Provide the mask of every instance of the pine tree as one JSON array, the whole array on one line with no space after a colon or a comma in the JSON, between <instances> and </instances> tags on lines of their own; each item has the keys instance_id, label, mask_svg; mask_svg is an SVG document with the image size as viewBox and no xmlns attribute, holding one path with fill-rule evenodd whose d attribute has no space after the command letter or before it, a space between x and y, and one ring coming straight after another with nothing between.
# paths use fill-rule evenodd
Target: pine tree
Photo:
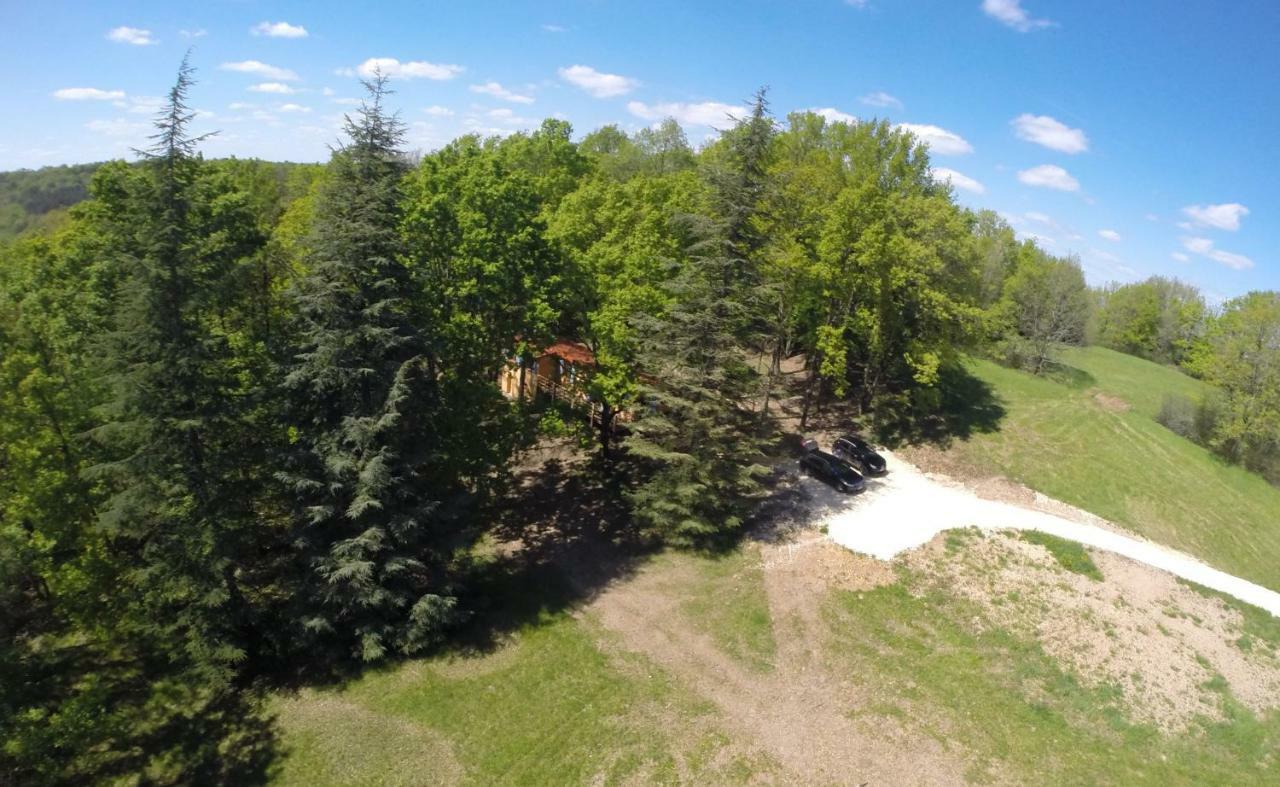
<instances>
[{"instance_id":1,"label":"pine tree","mask_svg":"<svg viewBox=\"0 0 1280 787\"><path fill-rule=\"evenodd\" d=\"M692 239L685 264L679 265L666 290L671 306L664 314L637 318L636 334L642 337L637 352L644 408L625 443L630 454L650 463L651 476L630 496L636 515L646 529L659 534L668 542L686 546L708 546L739 529L750 502L761 489L762 457L759 420L751 411L751 402L759 390L760 376L746 362L761 332L765 302L760 289L759 255L763 242L759 212L769 183L768 164L774 130L763 88L754 97L751 112L726 134L722 158L711 176L715 212L712 216L685 216L685 236Z\"/></svg>"},{"instance_id":2,"label":"pine tree","mask_svg":"<svg viewBox=\"0 0 1280 787\"><path fill-rule=\"evenodd\" d=\"M446 567L451 549L451 500L457 491L446 473L432 473L442 453L432 420L441 417L435 363L415 315L416 285L404 260L400 233L402 180L409 166L401 150L404 126L383 106L389 92L384 76L365 83L370 98L344 126L349 142L333 152L327 184L317 198L308 272L295 293L301 348L285 382L294 402L296 440L289 470L280 475L299 502L294 536L305 562L302 622L311 635L373 661L394 651L413 652L431 643L453 612Z\"/></svg>"},{"instance_id":3,"label":"pine tree","mask_svg":"<svg viewBox=\"0 0 1280 787\"><path fill-rule=\"evenodd\" d=\"M191 666L213 685L229 680L245 655L250 613L239 582L252 524L242 446L247 437L239 425L243 395L232 348L216 329L216 303L235 258L208 240L207 205L201 192L202 161L195 152L202 138L189 135L194 114L186 105L195 73L186 58L156 122L152 148L141 152L144 173L121 193L105 196L106 210L125 238L118 250L126 272L106 356L107 380L116 393L97 436L114 459L98 467L115 490L102 515L110 549L122 565L134 612L126 623L143 636L177 649L173 659Z\"/></svg>"},{"instance_id":4,"label":"pine tree","mask_svg":"<svg viewBox=\"0 0 1280 787\"><path fill-rule=\"evenodd\" d=\"M671 306L664 315L639 317L635 330L640 339L637 355L641 376L641 411L623 445L631 455L649 464L650 476L630 495L635 516L645 530L679 546L710 547L739 530L765 470L758 462L762 455L748 401L754 391L756 376L747 365L741 340L742 326L752 318L748 290L732 285L738 260L730 252L722 225L705 218L688 218L696 224L690 234L701 239L690 250L690 258L667 285Z\"/></svg>"}]
</instances>

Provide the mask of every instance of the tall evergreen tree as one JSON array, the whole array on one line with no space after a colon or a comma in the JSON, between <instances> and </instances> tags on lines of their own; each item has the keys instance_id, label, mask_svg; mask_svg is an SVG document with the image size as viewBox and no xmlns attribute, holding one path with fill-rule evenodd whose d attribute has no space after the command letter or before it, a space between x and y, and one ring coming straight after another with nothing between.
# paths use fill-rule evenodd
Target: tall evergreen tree
<instances>
[{"instance_id":1,"label":"tall evergreen tree","mask_svg":"<svg viewBox=\"0 0 1280 787\"><path fill-rule=\"evenodd\" d=\"M714 216L683 216L691 242L686 260L667 285L669 308L659 316L639 316L637 358L641 376L641 399L646 405L625 444L630 454L652 463L651 476L631 495L637 517L645 527L675 544L704 547L739 528L752 497L760 490L761 445L751 411L760 376L745 362L763 326L758 257L763 243L759 213L768 183L767 165L774 128L763 89L756 94L751 111L726 136L726 147L712 174Z\"/></svg>"},{"instance_id":2,"label":"tall evergreen tree","mask_svg":"<svg viewBox=\"0 0 1280 787\"><path fill-rule=\"evenodd\" d=\"M442 452L434 420L442 417L436 364L415 315L416 284L404 261L400 233L402 180L409 166L402 152L403 124L383 105L390 92L382 75L365 84L369 99L344 126L349 142L333 153L328 178L314 205L315 222L307 271L295 294L301 348L285 380L295 405L295 447L291 468L281 475L297 500L295 540L305 562L303 623L309 632L371 661L393 652L413 652L432 642L454 609L446 571L453 540L450 502L459 491L447 474L433 472Z\"/></svg>"},{"instance_id":3,"label":"tall evergreen tree","mask_svg":"<svg viewBox=\"0 0 1280 787\"><path fill-rule=\"evenodd\" d=\"M630 454L649 464L649 477L630 495L635 515L645 530L679 546L710 547L736 532L742 524L748 506L760 487L762 451L748 400L756 390L757 376L746 363L740 328L751 318L752 302L747 288L729 286L740 258L733 256L721 225L704 217L690 217L690 236L699 238L690 249L690 257L667 285L670 306L661 316L638 316L636 327L641 410L624 444Z\"/></svg>"},{"instance_id":4,"label":"tall evergreen tree","mask_svg":"<svg viewBox=\"0 0 1280 787\"><path fill-rule=\"evenodd\" d=\"M195 151L201 139L188 132L194 116L187 103L195 72L184 57L177 80L156 120L152 147L143 152L144 174L131 189L103 197L126 239L119 250L126 268L119 308L107 352L107 377L116 394L97 433L114 458L100 467L115 491L102 515L110 548L125 567L126 592L136 594L137 615L130 620L139 631L180 649L176 657L216 684L227 681L246 654L251 616L239 580L252 539L251 494L246 491L245 432L239 421L244 397L234 352L217 326L217 300L226 297L224 290L239 247L210 243L209 210L201 191L202 161Z\"/></svg>"}]
</instances>

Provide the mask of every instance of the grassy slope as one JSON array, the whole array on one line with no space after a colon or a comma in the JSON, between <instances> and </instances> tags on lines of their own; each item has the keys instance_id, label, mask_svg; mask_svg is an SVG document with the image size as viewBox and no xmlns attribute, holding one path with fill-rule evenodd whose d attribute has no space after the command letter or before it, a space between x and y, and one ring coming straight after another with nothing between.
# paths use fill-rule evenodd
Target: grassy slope
<instances>
[{"instance_id":1,"label":"grassy slope","mask_svg":"<svg viewBox=\"0 0 1280 787\"><path fill-rule=\"evenodd\" d=\"M1278 590L1280 583L1280 491L1253 474L1225 464L1204 449L1172 433L1152 420L1166 391L1196 396L1204 386L1176 371L1101 348L1087 348L1068 352L1063 361L1089 376L1075 374L1069 383L1037 377L980 360L971 361L970 370L993 388L1007 412L998 432L976 435L950 448L957 458L981 471L1006 475L1044 493L1090 511L1163 544L1192 553L1216 567ZM1094 397L1099 391L1125 399L1133 409L1122 412L1107 408Z\"/></svg>"}]
</instances>

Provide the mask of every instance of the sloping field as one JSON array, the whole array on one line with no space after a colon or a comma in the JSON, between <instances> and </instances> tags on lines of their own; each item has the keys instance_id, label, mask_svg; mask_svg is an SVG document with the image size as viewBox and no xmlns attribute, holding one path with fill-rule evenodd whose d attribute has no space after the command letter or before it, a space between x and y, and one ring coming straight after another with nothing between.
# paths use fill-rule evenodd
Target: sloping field
<instances>
[{"instance_id":1,"label":"sloping field","mask_svg":"<svg viewBox=\"0 0 1280 787\"><path fill-rule=\"evenodd\" d=\"M1071 368L1049 380L980 360L971 361L968 369L990 387L1006 412L996 432L976 434L942 452L930 448L906 451L907 458L924 468L970 479L1004 476L1101 517L1152 540L1198 557L1216 568L1280 591L1280 491L1252 473L1225 463L1206 450L1162 427L1153 418L1166 391L1197 396L1203 385L1174 370L1098 347L1072 351L1063 358Z\"/></svg>"}]
</instances>

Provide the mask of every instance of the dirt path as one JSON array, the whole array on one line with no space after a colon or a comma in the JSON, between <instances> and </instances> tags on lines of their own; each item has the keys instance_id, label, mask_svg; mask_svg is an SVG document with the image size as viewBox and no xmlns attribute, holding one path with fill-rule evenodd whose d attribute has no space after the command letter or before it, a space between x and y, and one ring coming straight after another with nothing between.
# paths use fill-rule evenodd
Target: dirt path
<instances>
[{"instance_id":1,"label":"dirt path","mask_svg":"<svg viewBox=\"0 0 1280 787\"><path fill-rule=\"evenodd\" d=\"M921 546L944 530L971 527L987 530L1019 529L1040 531L1123 556L1231 596L1280 616L1280 593L1213 568L1187 555L1126 533L1103 520L1055 501L1033 507L980 497L976 492L943 476L925 474L910 463L885 450L890 472L887 476L872 481L864 494L842 501L826 501L837 494L814 480L805 479L806 491L823 501L831 511L821 519L833 540L854 551L887 560L907 550Z\"/></svg>"},{"instance_id":2,"label":"dirt path","mask_svg":"<svg viewBox=\"0 0 1280 787\"><path fill-rule=\"evenodd\" d=\"M867 689L821 666L817 657L822 629L818 605L831 580L813 569L827 549L844 553L834 557L848 564L860 560L818 537L802 545L747 545L761 554L778 649L772 671L754 671L728 656L679 611L679 594L672 589L681 579L668 568L641 571L638 575L607 590L588 608L627 650L640 653L669 671L693 695L711 701L720 710L723 725L744 748L763 752L781 767L783 783L823 784L911 783L960 784L966 763L954 753L945 751L936 741L907 732L894 721L878 720L873 729L853 718L854 712L868 703ZM893 573L878 565L862 581L890 581Z\"/></svg>"}]
</instances>

